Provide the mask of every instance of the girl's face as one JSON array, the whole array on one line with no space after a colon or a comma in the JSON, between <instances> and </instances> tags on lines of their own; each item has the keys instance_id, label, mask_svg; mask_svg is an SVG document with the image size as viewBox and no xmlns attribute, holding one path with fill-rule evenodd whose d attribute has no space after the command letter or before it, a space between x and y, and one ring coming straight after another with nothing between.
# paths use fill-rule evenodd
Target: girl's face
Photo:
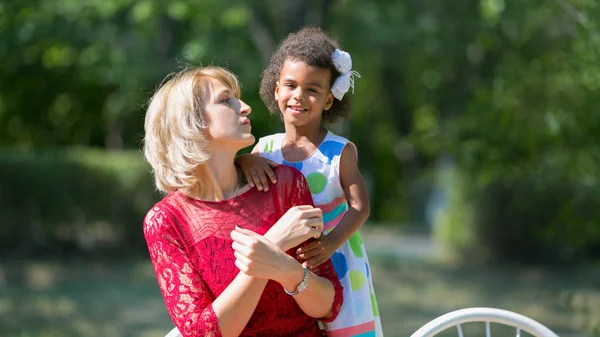
<instances>
[{"instance_id":1,"label":"girl's face","mask_svg":"<svg viewBox=\"0 0 600 337\"><path fill-rule=\"evenodd\" d=\"M251 132L251 126L250 121L247 117L251 112L251 108L244 102L235 96L231 90L219 80L209 78L207 83L210 94L210 98L207 103L205 109L205 114L208 124L208 133L210 140L211 148L220 145L235 148L236 151L242 148L252 145L255 139Z\"/></svg>"},{"instance_id":2,"label":"girl's face","mask_svg":"<svg viewBox=\"0 0 600 337\"><path fill-rule=\"evenodd\" d=\"M277 82L275 92L275 98L283 115L285 123L289 123L295 126L301 126L315 123L319 126L323 110L328 110L332 106L334 98L330 90L331 82L331 70L314 66L310 66L301 61L286 59L284 63Z\"/></svg>"}]
</instances>

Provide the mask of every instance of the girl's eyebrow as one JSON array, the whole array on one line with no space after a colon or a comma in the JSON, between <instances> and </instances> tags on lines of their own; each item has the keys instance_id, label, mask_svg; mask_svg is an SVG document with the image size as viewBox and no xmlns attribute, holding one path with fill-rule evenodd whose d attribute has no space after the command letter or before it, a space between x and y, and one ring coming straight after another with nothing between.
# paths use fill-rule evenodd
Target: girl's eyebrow
<instances>
[{"instance_id":1,"label":"girl's eyebrow","mask_svg":"<svg viewBox=\"0 0 600 337\"><path fill-rule=\"evenodd\" d=\"M283 78L283 82L290 83L297 83L297 81L292 78L287 77L289 78ZM320 88L322 88L321 84L317 82L310 82L306 84L309 86L314 86Z\"/></svg>"}]
</instances>

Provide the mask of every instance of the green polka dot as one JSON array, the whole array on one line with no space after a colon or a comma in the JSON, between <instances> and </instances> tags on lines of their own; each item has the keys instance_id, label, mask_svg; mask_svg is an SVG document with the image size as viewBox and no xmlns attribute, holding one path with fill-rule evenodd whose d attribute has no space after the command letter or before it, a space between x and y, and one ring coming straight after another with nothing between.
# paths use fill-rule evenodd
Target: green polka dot
<instances>
[{"instance_id":1,"label":"green polka dot","mask_svg":"<svg viewBox=\"0 0 600 337\"><path fill-rule=\"evenodd\" d=\"M324 190L327 183L327 178L322 174L318 172L315 172L310 174L306 177L310 190L312 194L318 194L322 192Z\"/></svg>"},{"instance_id":2,"label":"green polka dot","mask_svg":"<svg viewBox=\"0 0 600 337\"><path fill-rule=\"evenodd\" d=\"M365 284L365 277L361 272L356 270L353 270L349 272L351 287L353 291L356 291L361 289Z\"/></svg>"},{"instance_id":3,"label":"green polka dot","mask_svg":"<svg viewBox=\"0 0 600 337\"><path fill-rule=\"evenodd\" d=\"M376 294L371 294L371 298L372 308L374 316L379 316L377 301L375 295Z\"/></svg>"},{"instance_id":4,"label":"green polka dot","mask_svg":"<svg viewBox=\"0 0 600 337\"><path fill-rule=\"evenodd\" d=\"M349 242L349 244L351 248L351 249L356 257L363 257L362 246L363 241L359 233L360 232L356 232L350 237Z\"/></svg>"}]
</instances>

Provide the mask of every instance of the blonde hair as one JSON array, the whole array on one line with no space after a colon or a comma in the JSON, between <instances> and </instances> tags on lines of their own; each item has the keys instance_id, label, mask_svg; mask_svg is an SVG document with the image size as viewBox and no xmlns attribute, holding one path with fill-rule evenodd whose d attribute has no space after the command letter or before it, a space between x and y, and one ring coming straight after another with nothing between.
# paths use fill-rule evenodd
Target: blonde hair
<instances>
[{"instance_id":1,"label":"blonde hair","mask_svg":"<svg viewBox=\"0 0 600 337\"><path fill-rule=\"evenodd\" d=\"M208 126L205 119L205 108L211 96L208 80L212 78L221 82L231 90L239 99L240 93L240 86L237 77L232 73L224 68L213 66L193 68L185 69L166 78L150 100L145 119L145 134L143 142L143 151L145 159L152 167L156 188L165 193L180 190L190 191L194 189L202 190L202 185L195 174L197 168L207 162L209 158L208 148L209 142L205 130Z\"/></svg>"}]
</instances>

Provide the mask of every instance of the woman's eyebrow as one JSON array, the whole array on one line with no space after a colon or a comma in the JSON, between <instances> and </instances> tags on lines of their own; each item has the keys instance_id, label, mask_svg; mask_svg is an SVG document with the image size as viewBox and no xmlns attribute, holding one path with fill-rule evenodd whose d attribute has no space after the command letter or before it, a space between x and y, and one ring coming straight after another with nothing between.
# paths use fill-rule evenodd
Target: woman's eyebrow
<instances>
[{"instance_id":1,"label":"woman's eyebrow","mask_svg":"<svg viewBox=\"0 0 600 337\"><path fill-rule=\"evenodd\" d=\"M216 97L220 97L226 95L232 95L232 94L231 90L230 90L226 88L221 90L216 93Z\"/></svg>"}]
</instances>

